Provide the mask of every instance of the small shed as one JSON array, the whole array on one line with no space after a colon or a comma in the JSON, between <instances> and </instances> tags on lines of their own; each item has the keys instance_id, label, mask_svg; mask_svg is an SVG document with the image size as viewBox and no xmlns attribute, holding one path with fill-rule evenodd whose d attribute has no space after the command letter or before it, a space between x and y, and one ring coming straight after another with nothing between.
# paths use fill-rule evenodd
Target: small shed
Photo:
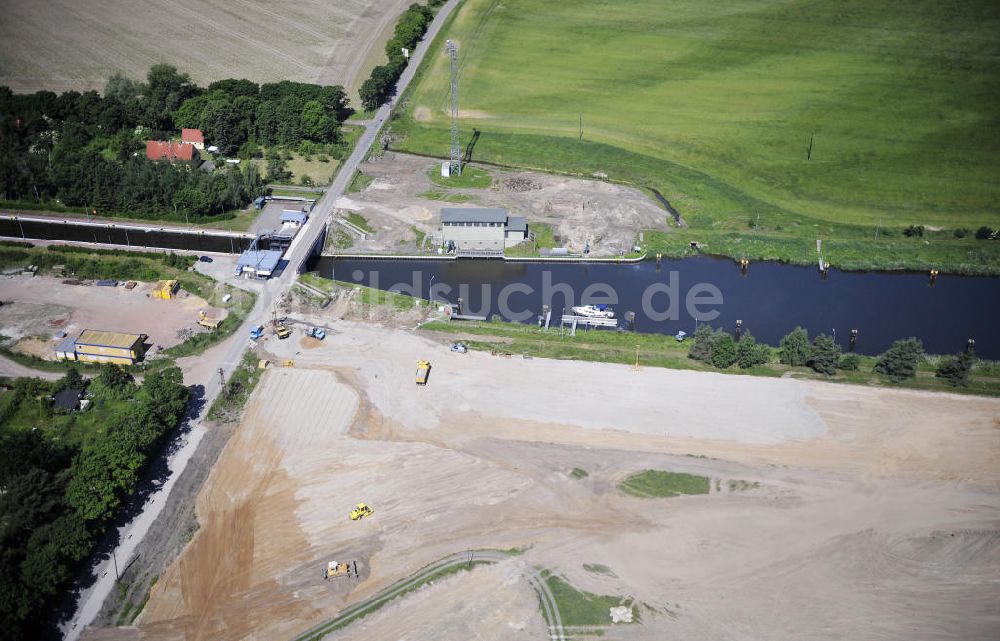
<instances>
[{"instance_id":1,"label":"small shed","mask_svg":"<svg viewBox=\"0 0 1000 641\"><path fill-rule=\"evenodd\" d=\"M302 226L307 221L308 216L305 212L296 210L283 210L281 216L280 221L283 225L288 224L298 227Z\"/></svg>"},{"instance_id":2,"label":"small shed","mask_svg":"<svg viewBox=\"0 0 1000 641\"><path fill-rule=\"evenodd\" d=\"M62 409L72 411L79 409L80 403L83 396L83 391L79 389L67 388L55 394L53 398L53 406L57 409Z\"/></svg>"},{"instance_id":3,"label":"small shed","mask_svg":"<svg viewBox=\"0 0 1000 641\"><path fill-rule=\"evenodd\" d=\"M55 350L57 359L62 360L77 360L76 355L76 338L70 336L65 338L57 345Z\"/></svg>"}]
</instances>

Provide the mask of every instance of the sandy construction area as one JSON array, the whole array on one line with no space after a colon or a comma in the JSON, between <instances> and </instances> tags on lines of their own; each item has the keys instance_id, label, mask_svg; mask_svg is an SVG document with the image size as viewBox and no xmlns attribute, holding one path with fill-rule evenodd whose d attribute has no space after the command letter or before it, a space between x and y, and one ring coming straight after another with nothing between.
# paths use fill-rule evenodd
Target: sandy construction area
<instances>
[{"instance_id":1,"label":"sandy construction area","mask_svg":"<svg viewBox=\"0 0 1000 641\"><path fill-rule=\"evenodd\" d=\"M189 74L201 85L224 78L246 78L259 82L289 80L343 85L353 92L381 60L377 56L390 36L396 19L410 3L397 0L386 2L323 2L318 0L266 2L203 0L179 0L171 2L100 0L83 3L66 0L38 2L4 3L4 18L0 23L0 83L18 92L102 89L108 77L117 70L142 80L152 64L166 62Z\"/></svg>"},{"instance_id":2,"label":"sandy construction area","mask_svg":"<svg viewBox=\"0 0 1000 641\"><path fill-rule=\"evenodd\" d=\"M341 210L358 212L370 222L376 233L366 241L356 240L352 250L400 252L415 247L412 226L429 235L440 234L439 212L442 207L466 206L507 208L512 216L526 216L529 225L542 223L551 226L558 245L581 253L588 242L593 255L617 255L620 250L629 251L637 239L639 231L649 229L667 230L668 214L638 189L596 180L587 180L526 171L512 171L491 167L484 168L494 180L491 188L445 190L431 182L427 172L439 169L440 161L394 152L389 152L362 165L362 172L375 178L364 191L341 198L336 204ZM467 202L449 202L433 199L430 195L443 193L468 198Z\"/></svg>"},{"instance_id":3,"label":"sandy construction area","mask_svg":"<svg viewBox=\"0 0 1000 641\"><path fill-rule=\"evenodd\" d=\"M508 563L479 567L427 586L336 633L338 639L541 639L547 635L536 597L517 569L519 563L551 570L581 590L635 599L642 624L600 628L605 639L911 639L992 638L1000 627L996 604L1000 598L1000 400L825 384L543 360L453 354L432 335L313 317L306 320L334 327L324 342L306 349L300 331L287 341L267 340L265 353L296 364L268 371L236 431L196 502L201 530L157 584L135 630L119 631L129 639L287 639L447 555L469 549L525 547L527 552ZM631 471L657 469L704 475L712 479L710 494L669 499L638 499L615 488ZM319 577L326 560L357 560L360 578L325 582ZM412 382L416 358L430 358L433 368L426 388ZM353 523L346 516L357 500L374 506L374 517ZM581 481L568 474L575 467L589 472ZM570 636L593 629L568 626Z\"/></svg>"},{"instance_id":4,"label":"sandy construction area","mask_svg":"<svg viewBox=\"0 0 1000 641\"><path fill-rule=\"evenodd\" d=\"M41 341L24 340L15 348L44 358L54 357L54 347L58 341L51 338L59 331L75 336L84 329L148 334L147 343L167 347L183 342L186 333L200 331L196 324L198 310L205 309L213 316L221 313L208 307L205 300L182 290L179 297L169 300L154 299L150 296L155 283L141 283L131 290L126 290L122 284L116 287L100 287L92 284L80 285L64 284L63 279L37 276L33 278L21 277L0 279L0 299L4 303L0 310L0 333L15 341L32 337L42 337Z\"/></svg>"}]
</instances>

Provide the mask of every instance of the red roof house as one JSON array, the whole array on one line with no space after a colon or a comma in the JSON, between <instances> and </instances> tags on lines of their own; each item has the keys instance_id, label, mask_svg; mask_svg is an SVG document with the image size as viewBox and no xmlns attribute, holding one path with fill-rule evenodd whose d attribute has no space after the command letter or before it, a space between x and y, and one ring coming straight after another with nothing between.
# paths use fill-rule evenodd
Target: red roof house
<instances>
[{"instance_id":1,"label":"red roof house","mask_svg":"<svg viewBox=\"0 0 1000 641\"><path fill-rule=\"evenodd\" d=\"M182 142L192 144L199 149L204 149L204 137L203 132L199 129L182 128L181 138Z\"/></svg>"},{"instance_id":2,"label":"red roof house","mask_svg":"<svg viewBox=\"0 0 1000 641\"><path fill-rule=\"evenodd\" d=\"M167 141L159 141L149 140L146 144L146 155L147 159L152 161L165 160L172 162L182 161L183 162L193 162L199 160L200 156L192 143L178 143Z\"/></svg>"}]
</instances>

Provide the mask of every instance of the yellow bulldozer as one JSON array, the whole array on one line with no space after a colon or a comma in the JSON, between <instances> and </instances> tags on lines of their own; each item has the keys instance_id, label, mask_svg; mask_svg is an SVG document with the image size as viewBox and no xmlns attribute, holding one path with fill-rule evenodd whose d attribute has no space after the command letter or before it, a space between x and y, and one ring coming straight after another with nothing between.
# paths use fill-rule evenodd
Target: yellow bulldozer
<instances>
[{"instance_id":1,"label":"yellow bulldozer","mask_svg":"<svg viewBox=\"0 0 1000 641\"><path fill-rule=\"evenodd\" d=\"M354 521L373 515L374 512L372 508L364 503L359 503L350 513L350 519Z\"/></svg>"},{"instance_id":2,"label":"yellow bulldozer","mask_svg":"<svg viewBox=\"0 0 1000 641\"><path fill-rule=\"evenodd\" d=\"M324 572L324 579L328 579L342 577L346 576L347 577L351 576L351 567L349 563L345 563L334 561L329 561Z\"/></svg>"}]
</instances>

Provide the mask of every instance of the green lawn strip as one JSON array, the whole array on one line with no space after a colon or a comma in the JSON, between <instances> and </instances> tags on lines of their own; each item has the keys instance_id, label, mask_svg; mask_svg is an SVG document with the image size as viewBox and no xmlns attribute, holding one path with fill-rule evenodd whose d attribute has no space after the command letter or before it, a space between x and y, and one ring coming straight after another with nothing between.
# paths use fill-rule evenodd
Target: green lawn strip
<instances>
[{"instance_id":1,"label":"green lawn strip","mask_svg":"<svg viewBox=\"0 0 1000 641\"><path fill-rule=\"evenodd\" d=\"M332 632L342 629L355 622L377 611L387 604L408 594L427 584L457 573L469 570L473 567L493 563L490 561L474 560L469 563L461 563L440 569L412 583L390 597L384 598L377 596L375 601L369 605L351 613L344 617L338 617L326 625L295 638L295 641L319 641ZM381 594L387 594L392 592L401 584L405 584L408 579L404 580L384 590Z\"/></svg>"},{"instance_id":2,"label":"green lawn strip","mask_svg":"<svg viewBox=\"0 0 1000 641\"><path fill-rule=\"evenodd\" d=\"M259 368L259 357L253 350L247 350L243 355L239 364L226 382L225 390L217 396L208 413L208 419L213 420L238 420L243 407L256 387L264 371Z\"/></svg>"},{"instance_id":3,"label":"green lawn strip","mask_svg":"<svg viewBox=\"0 0 1000 641\"><path fill-rule=\"evenodd\" d=\"M563 626L611 626L610 608L624 606L632 608L633 614L633 623L638 622L638 609L633 607L633 599L616 596L594 594L576 589L562 578L544 569L540 574L547 584L554 597Z\"/></svg>"},{"instance_id":4,"label":"green lawn strip","mask_svg":"<svg viewBox=\"0 0 1000 641\"><path fill-rule=\"evenodd\" d=\"M481 168L465 165L460 175L454 175L447 177L440 176L440 169L435 167L428 171L428 175L433 183L438 186L446 188L475 188L479 189L488 188L492 183L492 178L489 173Z\"/></svg>"},{"instance_id":5,"label":"green lawn strip","mask_svg":"<svg viewBox=\"0 0 1000 641\"><path fill-rule=\"evenodd\" d=\"M368 233L373 233L376 231L364 216L356 212L350 212L346 215L346 219L355 226Z\"/></svg>"},{"instance_id":6,"label":"green lawn strip","mask_svg":"<svg viewBox=\"0 0 1000 641\"><path fill-rule=\"evenodd\" d=\"M468 202L472 200L472 196L466 194L451 192L444 190L432 190L415 194L419 197L427 199L459 204Z\"/></svg>"},{"instance_id":7,"label":"green lawn strip","mask_svg":"<svg viewBox=\"0 0 1000 641\"><path fill-rule=\"evenodd\" d=\"M710 491L710 478L702 476L655 470L646 470L630 476L619 484L618 488L625 493L642 498L653 497L672 497L681 495L706 494Z\"/></svg>"},{"instance_id":8,"label":"green lawn strip","mask_svg":"<svg viewBox=\"0 0 1000 641\"><path fill-rule=\"evenodd\" d=\"M374 177L363 173L357 170L348 186L347 193L357 193L363 191L374 181Z\"/></svg>"},{"instance_id":9,"label":"green lawn strip","mask_svg":"<svg viewBox=\"0 0 1000 641\"><path fill-rule=\"evenodd\" d=\"M415 236L415 244L418 249L423 249L424 244L426 239L426 234L421 230L415 226L411 225L411 229Z\"/></svg>"},{"instance_id":10,"label":"green lawn strip","mask_svg":"<svg viewBox=\"0 0 1000 641\"><path fill-rule=\"evenodd\" d=\"M897 384L872 371L877 360L875 356L859 355L860 365L857 371L838 370L835 376L821 375L806 367L791 367L777 362L777 350L772 348L772 360L767 364L745 369L734 367L722 370L687 357L691 341L679 343L669 335L578 329L575 337L555 326L546 332L533 325L503 322L431 321L420 326L420 330L461 337L468 347L487 351L496 350L538 357L635 365L637 345L640 365L732 374L777 377L787 375L804 379L991 396L1000 396L1000 368L992 361L980 361L973 369L967 386L955 387L935 376L933 363L929 360L921 364L915 378Z\"/></svg>"},{"instance_id":11,"label":"green lawn strip","mask_svg":"<svg viewBox=\"0 0 1000 641\"><path fill-rule=\"evenodd\" d=\"M540 250L544 248L551 248L555 247L555 242L554 231L550 225L542 223L533 223L529 225L529 232L533 237L505 250L505 255L513 257L536 256L540 254Z\"/></svg>"}]
</instances>

